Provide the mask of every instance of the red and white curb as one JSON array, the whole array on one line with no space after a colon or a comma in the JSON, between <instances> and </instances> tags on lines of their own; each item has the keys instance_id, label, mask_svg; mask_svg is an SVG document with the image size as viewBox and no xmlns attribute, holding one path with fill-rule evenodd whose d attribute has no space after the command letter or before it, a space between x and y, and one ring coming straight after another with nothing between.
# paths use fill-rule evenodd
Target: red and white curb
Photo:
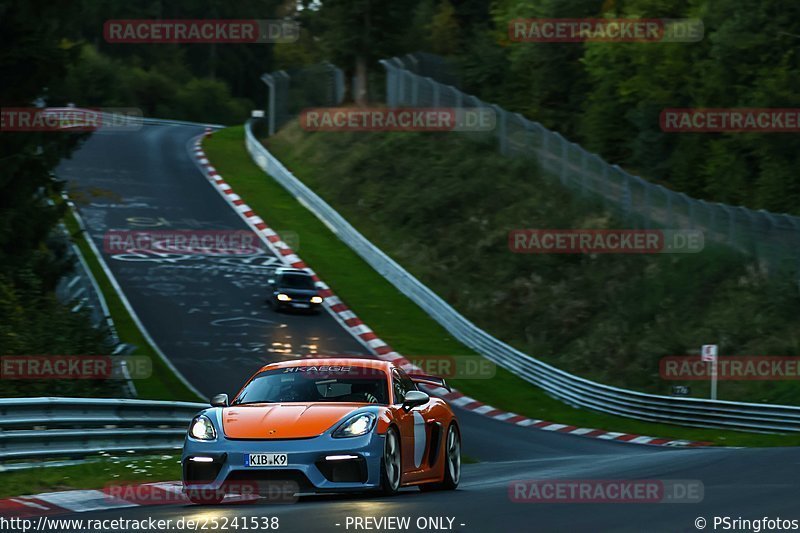
<instances>
[{"instance_id":1,"label":"red and white curb","mask_svg":"<svg viewBox=\"0 0 800 533\"><path fill-rule=\"evenodd\" d=\"M288 266L305 269L311 273L324 300L324 304L338 322L357 339L373 354L380 359L392 362L408 371L422 371L394 350L363 322L355 314L301 259L244 201L220 175L210 162L202 148L202 138L212 134L211 128L207 128L204 136L196 138L193 148L193 152L202 171L246 222L259 234L263 237L275 254ZM454 390L450 392L443 388L427 388L432 392L448 401L452 405L496 420L524 427L530 427L542 430L593 438L630 443L666 446L705 446L711 443L697 442L660 438L580 427L533 419L511 412L506 412L481 402Z\"/></svg>"},{"instance_id":2,"label":"red and white curb","mask_svg":"<svg viewBox=\"0 0 800 533\"><path fill-rule=\"evenodd\" d=\"M119 487L110 487L105 490L75 490L52 492L4 499L0 499L0 516L25 518L94 511L100 511L134 507L164 505L176 505L190 504L189 500L183 492L181 481L128 484L121 483ZM244 503L258 500L258 496L229 494L224 497L224 503Z\"/></svg>"}]
</instances>

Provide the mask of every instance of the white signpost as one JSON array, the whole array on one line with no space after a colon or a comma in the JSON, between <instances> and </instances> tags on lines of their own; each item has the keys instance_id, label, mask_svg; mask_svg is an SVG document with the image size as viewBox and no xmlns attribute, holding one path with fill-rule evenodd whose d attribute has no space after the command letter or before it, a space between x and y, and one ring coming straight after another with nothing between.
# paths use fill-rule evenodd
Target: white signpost
<instances>
[{"instance_id":1,"label":"white signpost","mask_svg":"<svg viewBox=\"0 0 800 533\"><path fill-rule=\"evenodd\" d=\"M711 362L711 399L716 401L717 397L718 364L718 345L711 344L709 345L703 345L701 351L701 361L707 362Z\"/></svg>"}]
</instances>

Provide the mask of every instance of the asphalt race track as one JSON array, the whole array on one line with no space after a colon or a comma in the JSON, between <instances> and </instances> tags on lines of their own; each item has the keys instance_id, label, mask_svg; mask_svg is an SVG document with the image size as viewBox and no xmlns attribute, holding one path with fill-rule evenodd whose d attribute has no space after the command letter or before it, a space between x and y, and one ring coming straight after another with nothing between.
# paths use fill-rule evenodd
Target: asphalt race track
<instances>
[{"instance_id":1,"label":"asphalt race track","mask_svg":"<svg viewBox=\"0 0 800 533\"><path fill-rule=\"evenodd\" d=\"M456 492L423 493L410 488L391 498L367 496L307 496L292 504L248 503L211 506L168 505L79 513L71 518L190 519L199 520L278 516L280 532L357 531L392 531L353 526L354 517L411 517L409 531L515 532L522 531L698 531L706 519L705 531L734 531L743 529L714 527L714 517L800 519L800 449L670 449L591 439L518 427L459 410L465 453L481 462L465 465L460 487ZM277 261L268 251L237 257L184 257L179 254L118 254L103 252L104 258L148 333L177 369L202 393L235 392L245 377L267 361L317 354L366 354L366 350L325 313L317 316L275 313L264 305L265 280ZM147 126L136 132L95 133L70 160L58 167L57 176L67 180L94 241L102 251L104 234L109 230L166 229L247 230L247 226L203 177L190 156L189 141L204 131L201 126ZM508 488L511 481L528 479L673 480L703 482L702 501L691 503L520 503L512 501ZM416 520L420 518L448 517L439 528ZM222 527L206 525L206 531L223 531Z\"/></svg>"},{"instance_id":2,"label":"asphalt race track","mask_svg":"<svg viewBox=\"0 0 800 533\"><path fill-rule=\"evenodd\" d=\"M58 178L69 180L69 191L79 205L79 211L92 238L147 331L181 374L207 398L218 392L236 393L248 376L268 362L305 355L366 354L364 346L342 331L334 319L326 314L305 316L274 312L265 305L267 279L279 261L264 245L253 254L232 253L209 256L148 250L136 254L104 247L104 236L109 230L218 232L223 231L249 231L248 227L197 169L187 147L188 140L202 132L204 128L177 126L146 126L135 133L97 132L77 154L57 168Z\"/></svg>"}]
</instances>

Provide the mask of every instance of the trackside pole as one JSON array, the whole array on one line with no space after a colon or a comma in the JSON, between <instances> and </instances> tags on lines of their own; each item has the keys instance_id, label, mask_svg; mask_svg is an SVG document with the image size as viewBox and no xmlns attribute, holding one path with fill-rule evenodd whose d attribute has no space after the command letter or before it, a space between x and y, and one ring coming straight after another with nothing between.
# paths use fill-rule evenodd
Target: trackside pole
<instances>
[{"instance_id":1,"label":"trackside pole","mask_svg":"<svg viewBox=\"0 0 800 533\"><path fill-rule=\"evenodd\" d=\"M716 401L717 397L718 369L718 345L703 345L701 351L701 361L711 362L711 399Z\"/></svg>"}]
</instances>

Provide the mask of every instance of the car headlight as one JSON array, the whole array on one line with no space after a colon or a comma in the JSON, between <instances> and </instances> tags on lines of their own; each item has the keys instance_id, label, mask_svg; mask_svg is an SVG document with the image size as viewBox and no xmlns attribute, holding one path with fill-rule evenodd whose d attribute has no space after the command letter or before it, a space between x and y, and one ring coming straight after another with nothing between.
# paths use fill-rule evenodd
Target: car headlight
<instances>
[{"instance_id":1,"label":"car headlight","mask_svg":"<svg viewBox=\"0 0 800 533\"><path fill-rule=\"evenodd\" d=\"M310 301L312 302L310 303L318 304L322 303L323 300L322 297L318 296L313 296Z\"/></svg>"},{"instance_id":2,"label":"car headlight","mask_svg":"<svg viewBox=\"0 0 800 533\"><path fill-rule=\"evenodd\" d=\"M367 434L367 433L373 429L377 418L375 414L371 413L361 413L348 419L336 429L332 435L334 437L340 438L345 437L355 437Z\"/></svg>"},{"instance_id":3,"label":"car headlight","mask_svg":"<svg viewBox=\"0 0 800 533\"><path fill-rule=\"evenodd\" d=\"M200 415L194 418L190 426L190 435L194 438L200 440L212 440L216 439L216 432L213 425L208 417L204 415Z\"/></svg>"},{"instance_id":4,"label":"car headlight","mask_svg":"<svg viewBox=\"0 0 800 533\"><path fill-rule=\"evenodd\" d=\"M291 299L292 298L287 295L282 293L280 293L277 295L277 299L280 301L290 301Z\"/></svg>"}]
</instances>

